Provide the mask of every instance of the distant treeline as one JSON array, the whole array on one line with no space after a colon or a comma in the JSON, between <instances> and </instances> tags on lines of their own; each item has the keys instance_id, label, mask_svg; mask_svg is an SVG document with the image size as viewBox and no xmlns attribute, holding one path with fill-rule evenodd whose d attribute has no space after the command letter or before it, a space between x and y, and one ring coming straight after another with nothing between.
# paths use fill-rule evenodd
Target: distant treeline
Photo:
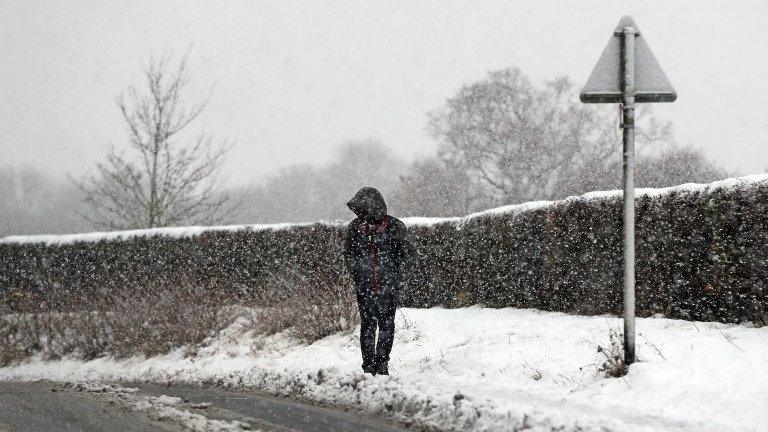
<instances>
[{"instance_id":1,"label":"distant treeline","mask_svg":"<svg viewBox=\"0 0 768 432\"><path fill-rule=\"evenodd\" d=\"M435 221L427 225L411 220L409 232L418 252L401 299L405 307L461 307L480 303L492 307L535 308L581 314L620 314L622 305L621 194L610 194L573 198L544 205L520 207L453 220ZM257 299L270 278L289 272L323 269L333 275L342 275L341 250L344 226L339 224L316 224L277 229L210 231L191 237L155 236L49 245L42 243L0 243L0 291L6 311L71 310L88 309L115 290L153 295L146 287L191 282L230 302ZM642 194L637 198L637 311L640 316L659 314L673 318L711 321L767 323L768 317L768 177L755 177L710 185Z\"/></svg>"},{"instance_id":2,"label":"distant treeline","mask_svg":"<svg viewBox=\"0 0 768 432\"><path fill-rule=\"evenodd\" d=\"M189 185L184 176L165 173L167 193L153 194L147 190L152 174L143 172L143 158L124 158L112 153L90 174L71 182L57 182L40 169L0 167L0 237L10 235L142 228L168 226L348 220L352 216L344 204L362 186L374 186L383 192L392 213L399 216L458 216L488 208L536 200L554 200L591 191L619 189L621 182L621 149L616 110L582 104L567 78L555 79L537 87L518 69L510 68L491 72L484 79L465 85L442 105L427 115L427 129L438 147L434 155L410 162L385 144L374 140L353 140L337 147L326 165L291 165L257 183L208 189L203 184L219 185L212 172L199 178L200 186ZM671 123L657 120L646 105L638 111L637 134L637 187L662 187L691 182L704 183L732 176L722 166L707 158L700 148L675 144ZM201 156L200 165L216 173L225 153L222 148L213 161ZM166 197L179 194L176 184L186 185L178 201ZM190 169L186 156L172 159ZM146 201L154 195L168 198L163 202ZM236 174L221 172L236 181ZM148 143L133 136L132 142ZM164 168L170 161L157 164Z\"/></svg>"}]
</instances>

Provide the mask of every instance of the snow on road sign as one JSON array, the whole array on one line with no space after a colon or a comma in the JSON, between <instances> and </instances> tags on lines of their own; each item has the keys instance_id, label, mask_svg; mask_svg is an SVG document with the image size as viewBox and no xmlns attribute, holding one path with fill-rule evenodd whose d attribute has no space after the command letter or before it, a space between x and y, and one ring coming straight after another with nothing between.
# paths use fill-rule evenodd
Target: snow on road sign
<instances>
[{"instance_id":1,"label":"snow on road sign","mask_svg":"<svg viewBox=\"0 0 768 432\"><path fill-rule=\"evenodd\" d=\"M672 102L676 100L676 93L641 34L637 25L631 17L625 16L620 21L581 93L580 98L583 103L621 103L622 92L621 85L621 36L624 28L633 27L637 32L635 43L635 103L664 102Z\"/></svg>"}]
</instances>

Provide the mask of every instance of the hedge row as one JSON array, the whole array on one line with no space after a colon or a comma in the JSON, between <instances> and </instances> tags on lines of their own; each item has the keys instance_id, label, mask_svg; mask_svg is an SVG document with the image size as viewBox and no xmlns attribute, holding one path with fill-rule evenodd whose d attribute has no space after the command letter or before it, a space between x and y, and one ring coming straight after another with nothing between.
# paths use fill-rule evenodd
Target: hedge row
<instances>
[{"instance_id":1,"label":"hedge row","mask_svg":"<svg viewBox=\"0 0 768 432\"><path fill-rule=\"evenodd\" d=\"M479 303L494 307L527 307L581 314L620 314L622 301L621 194L610 193L578 197L539 206L520 206L501 211L427 224L411 223L409 231L418 253L408 277L408 287L402 295L402 305L416 307L460 307ZM6 307L15 310L64 310L84 308L94 298L107 295L110 286L132 291L155 281L171 281L180 276L221 291L235 300L259 290L273 273L287 269L316 268L342 269L341 252L343 225L315 224L288 228L221 231L207 231L194 237L137 236L124 240L85 241L62 244L6 241L0 244L0 288ZM668 317L711 321L767 323L768 319L768 176L639 194L636 204L637 224L637 313L642 316L662 314Z\"/></svg>"}]
</instances>

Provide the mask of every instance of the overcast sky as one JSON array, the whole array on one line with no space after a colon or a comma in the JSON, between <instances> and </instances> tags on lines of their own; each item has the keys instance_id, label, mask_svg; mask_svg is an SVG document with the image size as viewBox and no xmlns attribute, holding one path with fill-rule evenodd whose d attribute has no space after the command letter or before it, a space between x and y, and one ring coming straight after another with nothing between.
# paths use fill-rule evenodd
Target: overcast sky
<instances>
[{"instance_id":1,"label":"overcast sky","mask_svg":"<svg viewBox=\"0 0 768 432\"><path fill-rule=\"evenodd\" d=\"M0 163L37 166L57 175L82 173L101 157L107 145L124 146L125 131L114 99L128 84L139 81L142 67L153 53L189 51L194 77L191 97L202 98L213 87L213 97L197 125L220 138L237 138L226 165L231 183L256 180L286 164L327 162L334 146L349 140L376 138L407 158L433 153L435 144L425 131L426 113L440 106L464 84L483 78L489 70L517 66L537 82L567 74L581 87L622 15L631 14L678 92L678 102L657 105L656 115L674 121L677 141L701 146L713 158L740 174L763 172L768 168L768 76L766 72L768 1L510 1L360 2L292 1L14 1L0 0Z\"/></svg>"}]
</instances>

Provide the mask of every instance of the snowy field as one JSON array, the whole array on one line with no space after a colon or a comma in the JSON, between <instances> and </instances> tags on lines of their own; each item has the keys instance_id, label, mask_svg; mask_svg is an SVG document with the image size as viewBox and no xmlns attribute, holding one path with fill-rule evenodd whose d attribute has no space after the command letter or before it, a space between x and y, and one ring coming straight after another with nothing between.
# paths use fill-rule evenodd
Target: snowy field
<instances>
[{"instance_id":1,"label":"snowy field","mask_svg":"<svg viewBox=\"0 0 768 432\"><path fill-rule=\"evenodd\" d=\"M253 388L280 395L289 395L337 405L350 406L406 420L416 425L448 430L615 431L765 431L768 424L768 328L682 321L656 318L638 320L638 349L641 362L632 366L624 378L605 378L598 368L605 358L596 347L609 347L609 329L619 329L622 321L613 317L586 317L528 310L471 308L457 309L403 309L398 312L396 342L390 367L391 377L361 375L357 334L347 332L333 335L308 346L297 344L286 334L257 338L250 333L243 318L188 356L180 350L169 355L149 359L36 362L0 369L0 379L30 380L43 378L62 381L125 380L175 381Z\"/></svg>"}]
</instances>

